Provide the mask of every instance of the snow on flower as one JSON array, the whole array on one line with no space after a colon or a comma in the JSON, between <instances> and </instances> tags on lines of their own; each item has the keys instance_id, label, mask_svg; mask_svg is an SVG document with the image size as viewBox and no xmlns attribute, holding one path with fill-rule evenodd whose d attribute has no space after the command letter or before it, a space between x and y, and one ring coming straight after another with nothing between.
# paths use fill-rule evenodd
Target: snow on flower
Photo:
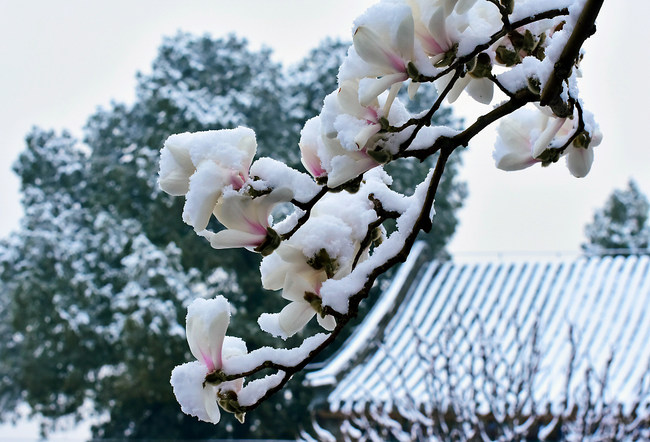
<instances>
[{"instance_id":1,"label":"snow on flower","mask_svg":"<svg viewBox=\"0 0 650 442\"><path fill-rule=\"evenodd\" d=\"M339 72L339 83L349 80L360 80L359 99L362 105L367 105L385 90L390 89L391 98L396 95L404 81L417 72L432 74L435 70L415 37L415 25L411 9L408 5L398 2L382 2L370 8L356 20L353 36L353 45ZM411 83L409 91L414 94L415 85Z\"/></svg>"},{"instance_id":2,"label":"snow on flower","mask_svg":"<svg viewBox=\"0 0 650 442\"><path fill-rule=\"evenodd\" d=\"M213 211L225 187L231 186L235 189L240 189L248 178L248 172L256 150L255 134L251 129L239 127L234 129L176 134L167 139L161 153L159 176L159 184L162 190L172 195L178 196L185 195L186 201L183 213L183 220L198 232L205 229Z\"/></svg>"},{"instance_id":3,"label":"snow on flower","mask_svg":"<svg viewBox=\"0 0 650 442\"><path fill-rule=\"evenodd\" d=\"M328 187L336 187L389 160L392 154L396 153L396 146L391 145L390 140L393 134L382 133L382 123L398 126L407 121L410 115L401 102L386 92L365 105L361 104L358 93L359 80L347 80L342 82L340 88L326 97L321 115L308 121L302 131L300 145L303 150L316 154L318 161L314 158L308 161L303 157L303 162L314 177L327 177Z\"/></svg>"},{"instance_id":4,"label":"snow on flower","mask_svg":"<svg viewBox=\"0 0 650 442\"><path fill-rule=\"evenodd\" d=\"M500 15L497 8L489 2L479 2L469 8L467 4L455 4L456 8L468 8L467 14L454 14L444 19L439 11L431 17L430 27L439 28L443 22L445 27L447 38L457 44L457 55L463 55L474 49L476 45L489 40L490 36L497 32L500 25ZM495 51L491 49L474 58L467 70L454 84L447 96L447 100L452 104L464 90L474 99L483 104L488 104L492 101L494 86L491 80L486 75L490 73ZM443 91L453 79L456 72L452 71L436 81L435 85L439 92ZM434 35L439 35L439 31Z\"/></svg>"},{"instance_id":5,"label":"snow on flower","mask_svg":"<svg viewBox=\"0 0 650 442\"><path fill-rule=\"evenodd\" d=\"M244 342L240 338L229 337L225 335L230 319L230 307L228 302L222 295L212 299L196 299L189 305L186 320L187 338L190 350L197 360L175 367L172 373L170 381L175 395L184 413L195 416L200 420L217 424L221 418L218 403L219 394L229 391L236 392L242 389L243 379L224 382L216 385L205 381L207 376L222 369L225 361L229 358L246 354L247 350Z\"/></svg>"},{"instance_id":6,"label":"snow on flower","mask_svg":"<svg viewBox=\"0 0 650 442\"><path fill-rule=\"evenodd\" d=\"M312 169L306 165L311 174L316 177L327 177L327 183L330 188L334 188L363 173L381 164L367 154L365 149L346 150L336 137L329 137L322 133L321 117L317 116L307 122L301 134L300 145L317 152L319 165L312 159L314 165Z\"/></svg>"},{"instance_id":7,"label":"snow on flower","mask_svg":"<svg viewBox=\"0 0 650 442\"><path fill-rule=\"evenodd\" d=\"M580 133L576 135L578 117L570 118L558 118L547 108L537 107L537 109L522 108L502 119L497 129L497 138L493 155L497 168L507 171L521 170L537 163L545 165L555 162L563 155L567 155L567 167L575 177L584 177L589 172L593 159L593 147L600 143L601 136L589 113L584 114L589 125ZM571 137L575 137L564 151L563 146L569 141Z\"/></svg>"},{"instance_id":8,"label":"snow on flower","mask_svg":"<svg viewBox=\"0 0 650 442\"><path fill-rule=\"evenodd\" d=\"M359 251L361 242L367 233L369 224L376 220L377 216L366 193L360 190L358 194L341 193L335 196L326 197L314 207L311 218L307 222L289 241L282 243L278 249L262 261L261 269L263 286L270 290L282 290L282 297L291 301L279 314L263 314L258 321L262 329L284 339L298 332L316 315L320 325L327 330L334 329L336 322L332 316L323 314L320 305L320 288L327 279L338 279L350 273L355 257Z\"/></svg>"}]
</instances>

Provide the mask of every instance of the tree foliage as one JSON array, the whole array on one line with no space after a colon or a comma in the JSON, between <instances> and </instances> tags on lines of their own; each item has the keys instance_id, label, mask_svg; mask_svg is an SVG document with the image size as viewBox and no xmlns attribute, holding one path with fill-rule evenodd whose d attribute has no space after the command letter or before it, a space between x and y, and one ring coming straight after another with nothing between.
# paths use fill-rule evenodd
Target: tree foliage
<instances>
[{"instance_id":1,"label":"tree foliage","mask_svg":"<svg viewBox=\"0 0 650 442\"><path fill-rule=\"evenodd\" d=\"M256 317L278 299L264 294L259 287L258 255L236 251L216 253L181 220L182 201L162 193L156 184L159 150L170 133L249 126L255 130L261 155L270 154L296 167L299 163L296 129L319 111L324 95L336 87L336 72L348 45L328 39L290 70L271 60L270 50L251 51L245 40L233 36L217 39L180 33L163 41L149 74L138 74L136 101L132 104L115 103L88 118L82 144L69 135L35 128L26 137L26 148L13 167L22 180L24 214L19 231L0 243L0 409L8 419L18 403L27 403L34 412L53 419L70 414L85 417L81 410L90 403L94 413L110 418L93 429L95 437L182 438L248 435L261 428L259 419L284 417L290 423L309 400L297 381L288 394L263 406L252 421L243 426L198 424L179 410L168 383L170 368L190 358L182 326L189 299L227 295L240 318L235 332L254 346L266 343L255 327ZM462 203L466 188L448 173L441 186L447 196L438 199L439 227L431 236L432 247L440 252L457 225L455 211ZM412 163L402 176L405 181L429 166ZM273 437L291 437L295 428L283 430L273 425Z\"/></svg>"},{"instance_id":2,"label":"tree foliage","mask_svg":"<svg viewBox=\"0 0 650 442\"><path fill-rule=\"evenodd\" d=\"M607 200L604 206L596 211L592 222L585 227L587 242L582 245L583 250L588 253L605 254L609 253L616 254L627 254L647 250L650 246L650 224L648 220L650 213L650 204L647 198L641 191L634 180L629 180L627 189L614 191Z\"/></svg>"}]
</instances>

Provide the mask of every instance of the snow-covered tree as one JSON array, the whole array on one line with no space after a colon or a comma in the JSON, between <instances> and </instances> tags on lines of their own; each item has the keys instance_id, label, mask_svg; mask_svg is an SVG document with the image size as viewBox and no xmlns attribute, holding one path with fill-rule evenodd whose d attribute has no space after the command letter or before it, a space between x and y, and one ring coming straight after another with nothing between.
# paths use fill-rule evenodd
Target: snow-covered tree
<instances>
[{"instance_id":1,"label":"snow-covered tree","mask_svg":"<svg viewBox=\"0 0 650 442\"><path fill-rule=\"evenodd\" d=\"M627 189L614 191L607 200L603 208L596 211L592 222L585 227L587 242L581 246L586 253L601 254L627 254L647 251L650 247L650 225L648 221L650 214L650 204L647 198L641 191L634 180L629 180Z\"/></svg>"},{"instance_id":2,"label":"snow-covered tree","mask_svg":"<svg viewBox=\"0 0 650 442\"><path fill-rule=\"evenodd\" d=\"M250 51L245 40L232 36L220 39L181 33L164 40L149 74L139 74L136 101L131 105L115 103L89 117L82 140L74 140L69 134L35 129L28 134L25 149L13 167L22 180L24 215L20 229L0 244L0 409L7 420L18 403L27 403L33 411L53 420L68 415L86 416L89 411L105 418L94 430L95 437L184 438L226 436L292 437L297 427L268 427L260 423L281 416L284 422L294 422L310 398L297 381L285 395L272 401L243 426L224 414L222 426L198 425L180 411L168 383L171 369L189 358L183 325L188 302L196 297L213 298L219 293L228 297L234 311L229 333L247 337L248 346L268 345L273 339L257 330L256 319L264 311L282 309L283 302L260 289L259 256L234 250L215 255L208 241L198 236L181 219L183 202L160 191L158 183L159 152L170 131L183 132L248 126L255 129L259 151L297 167L300 163L297 128L318 112L326 92L336 87L336 72L348 45L328 39L296 66L286 70L271 60L269 50ZM452 173L447 180L453 212L464 190ZM435 239L442 250L458 220L450 212L444 235ZM222 227L214 220L207 226L218 232Z\"/></svg>"}]
</instances>

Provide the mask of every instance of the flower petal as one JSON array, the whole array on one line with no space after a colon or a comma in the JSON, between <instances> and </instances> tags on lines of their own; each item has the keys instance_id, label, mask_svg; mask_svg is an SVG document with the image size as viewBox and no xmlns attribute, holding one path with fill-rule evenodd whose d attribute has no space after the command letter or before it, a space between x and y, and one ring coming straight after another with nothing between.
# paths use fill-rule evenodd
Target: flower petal
<instances>
[{"instance_id":1,"label":"flower petal","mask_svg":"<svg viewBox=\"0 0 650 442\"><path fill-rule=\"evenodd\" d=\"M206 365L209 371L222 368L222 349L226 331L230 320L230 307L228 302L222 295L212 299L197 298L189 305L186 320L186 333L190 350L197 359Z\"/></svg>"},{"instance_id":2,"label":"flower petal","mask_svg":"<svg viewBox=\"0 0 650 442\"><path fill-rule=\"evenodd\" d=\"M224 184L224 170L215 163L211 161L204 161L199 164L195 173L190 177L189 186L183 213L183 220L197 232L205 229L209 221L211 215L223 190Z\"/></svg>"},{"instance_id":3,"label":"flower petal","mask_svg":"<svg viewBox=\"0 0 650 442\"><path fill-rule=\"evenodd\" d=\"M196 417L200 420L205 422L218 423L220 419L220 414L216 400L216 391L214 387L210 385L203 386L207 370L206 366L198 361L195 361L175 367L172 372L170 382L173 388L173 392L184 413Z\"/></svg>"},{"instance_id":4,"label":"flower petal","mask_svg":"<svg viewBox=\"0 0 650 442\"><path fill-rule=\"evenodd\" d=\"M590 147L586 148L578 148L571 146L568 148L567 159L567 166L572 175L578 178L583 178L589 173L594 159L594 155L593 148Z\"/></svg>"},{"instance_id":5,"label":"flower petal","mask_svg":"<svg viewBox=\"0 0 650 442\"><path fill-rule=\"evenodd\" d=\"M286 334L289 337L293 335L304 328L304 327L316 313L309 303L302 301L294 301L283 308L278 317L279 324L281 328Z\"/></svg>"},{"instance_id":6,"label":"flower petal","mask_svg":"<svg viewBox=\"0 0 650 442\"><path fill-rule=\"evenodd\" d=\"M335 318L331 315L327 315L324 317L319 316L321 315L316 315L318 323L326 330L331 331L336 327L336 322Z\"/></svg>"}]
</instances>

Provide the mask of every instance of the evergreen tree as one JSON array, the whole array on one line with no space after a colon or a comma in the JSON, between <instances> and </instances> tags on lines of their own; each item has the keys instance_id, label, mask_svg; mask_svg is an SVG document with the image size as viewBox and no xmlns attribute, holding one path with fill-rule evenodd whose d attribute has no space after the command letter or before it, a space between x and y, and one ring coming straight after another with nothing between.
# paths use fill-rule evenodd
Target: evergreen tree
<instances>
[{"instance_id":1,"label":"evergreen tree","mask_svg":"<svg viewBox=\"0 0 650 442\"><path fill-rule=\"evenodd\" d=\"M616 190L610 195L603 208L595 212L593 221L585 227L585 233L588 241L581 246L586 253L623 255L647 250L650 246L650 224L648 220L650 213L650 203L634 181L630 179L627 190Z\"/></svg>"},{"instance_id":2,"label":"evergreen tree","mask_svg":"<svg viewBox=\"0 0 650 442\"><path fill-rule=\"evenodd\" d=\"M236 424L228 414L217 428L182 414L168 383L171 367L191 359L183 333L185 309L190 299L225 294L241 318L228 333L244 337L251 349L270 342L271 338L260 332L255 321L262 311L278 311L283 304L279 296L261 292L257 255L243 251L215 251L181 221L183 198L172 198L157 189L158 153L168 135L181 132L248 126L257 132L258 155L268 155L299 168L298 133L304 121L318 113L325 95L336 88L336 72L348 45L329 39L288 71L270 59L270 50L250 51L245 40L232 36L222 39L179 34L163 41L149 75L138 75L136 102L131 105L115 103L89 117L81 144L69 135L34 129L26 138L26 148L13 168L22 180L24 214L19 231L0 243L0 408L3 418L12 418L10 410L22 402L49 419L79 414L89 402L95 413L108 416L109 420L93 429L95 437L122 438L270 437L292 437L311 395L295 380L290 391L263 405L245 425ZM455 209L461 205L465 189L450 172L440 185L447 196L436 201L439 221L430 237L435 250L441 250L457 224ZM429 165L408 164L395 185L404 188L414 179L413 173L425 173ZM432 91L422 91L423 99L430 100ZM276 422L290 423L284 428Z\"/></svg>"}]
</instances>

